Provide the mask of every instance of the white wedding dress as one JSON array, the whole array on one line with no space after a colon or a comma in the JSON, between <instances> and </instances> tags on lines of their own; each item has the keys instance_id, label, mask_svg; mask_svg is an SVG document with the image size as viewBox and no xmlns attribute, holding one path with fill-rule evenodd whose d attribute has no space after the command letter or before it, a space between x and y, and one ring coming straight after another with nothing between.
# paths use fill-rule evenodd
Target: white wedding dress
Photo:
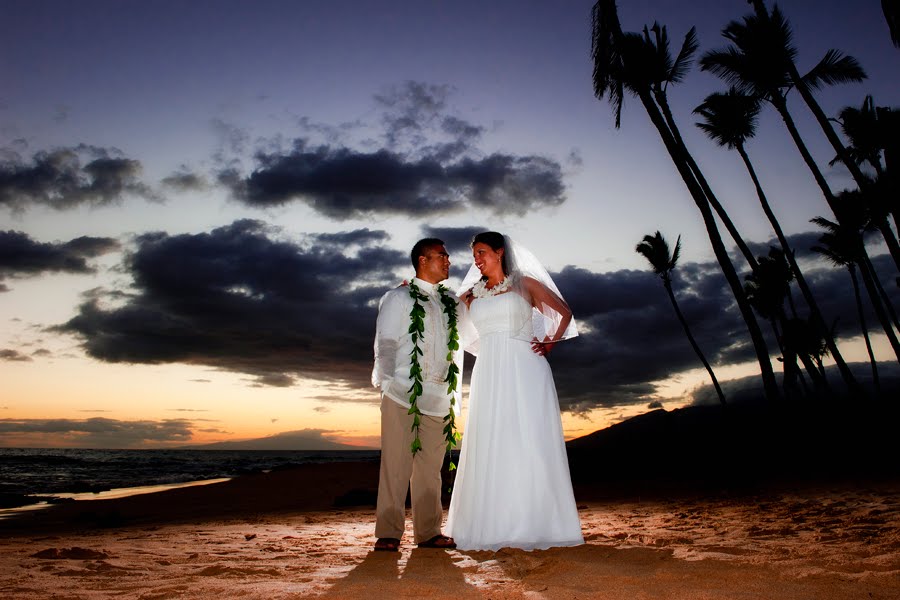
<instances>
[{"instance_id":1,"label":"white wedding dress","mask_svg":"<svg viewBox=\"0 0 900 600\"><path fill-rule=\"evenodd\" d=\"M534 353L528 340L514 338L509 334L532 317L532 307L518 293L509 292L495 296L474 299L470 307L470 316L479 336L478 356L472 373L467 415L460 459L450 506L446 531L463 550L496 550L506 546L528 550L583 544L583 538L570 478L556 391L550 367L546 359Z\"/></svg>"}]
</instances>

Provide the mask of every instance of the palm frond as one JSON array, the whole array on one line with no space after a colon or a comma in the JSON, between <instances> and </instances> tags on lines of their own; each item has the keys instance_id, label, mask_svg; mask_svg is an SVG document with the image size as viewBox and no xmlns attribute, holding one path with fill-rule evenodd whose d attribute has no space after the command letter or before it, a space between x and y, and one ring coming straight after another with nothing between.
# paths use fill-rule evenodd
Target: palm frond
<instances>
[{"instance_id":1,"label":"palm frond","mask_svg":"<svg viewBox=\"0 0 900 600\"><path fill-rule=\"evenodd\" d=\"M665 280L677 261L677 255L680 251L680 235L679 238L679 246L677 247L675 256L670 256L669 250L669 246L660 232L656 231L654 235L645 235L640 243L635 247L635 251L644 256L650 264L655 274L661 277Z\"/></svg>"},{"instance_id":2,"label":"palm frond","mask_svg":"<svg viewBox=\"0 0 900 600\"><path fill-rule=\"evenodd\" d=\"M833 265L844 267L849 265L852 261L838 250L832 247L833 243L826 233L819 240L822 246L817 245L810 247L810 250L821 255Z\"/></svg>"},{"instance_id":3,"label":"palm frond","mask_svg":"<svg viewBox=\"0 0 900 600\"><path fill-rule=\"evenodd\" d=\"M792 44L792 35L790 27L776 7L770 15L759 16L755 14L747 15L742 20L730 21L722 31L722 35L732 43L723 49L706 52L700 59L701 69L711 72L743 93L766 99L773 99L777 96L783 96L785 90L791 87L791 66L797 51Z\"/></svg>"},{"instance_id":4,"label":"palm frond","mask_svg":"<svg viewBox=\"0 0 900 600\"><path fill-rule=\"evenodd\" d=\"M778 5L775 4L770 15L769 23L771 28L769 34L774 37L771 41L775 44L784 49L785 57L793 62L797 56L797 50L793 43L793 31L790 23L781 11Z\"/></svg>"},{"instance_id":5,"label":"palm frond","mask_svg":"<svg viewBox=\"0 0 900 600\"><path fill-rule=\"evenodd\" d=\"M621 117L624 95L624 85L621 79L615 75L624 71L622 61L622 57L617 47L616 36L621 34L621 29L614 0L598 0L592 9L591 17L592 37L591 55L593 63L593 83L595 96L602 101L607 96L615 114L615 125L618 129L621 124Z\"/></svg>"},{"instance_id":6,"label":"palm frond","mask_svg":"<svg viewBox=\"0 0 900 600\"><path fill-rule=\"evenodd\" d=\"M752 85L745 76L747 70L744 55L735 46L730 46L723 49L707 51L701 58L699 62L702 71L710 72L732 86L744 92Z\"/></svg>"},{"instance_id":7,"label":"palm frond","mask_svg":"<svg viewBox=\"0 0 900 600\"><path fill-rule=\"evenodd\" d=\"M858 82L864 80L867 76L864 70L854 57L842 54L839 50L830 49L815 67L802 77L802 81L811 89L819 89L827 85L833 85L841 83Z\"/></svg>"},{"instance_id":8,"label":"palm frond","mask_svg":"<svg viewBox=\"0 0 900 600\"><path fill-rule=\"evenodd\" d=\"M707 96L703 103L694 109L693 113L703 117L705 121L694 124L720 145L730 148L737 148L755 135L756 123L760 108L760 102L758 98L743 94L733 87L726 93L717 92Z\"/></svg>"},{"instance_id":9,"label":"palm frond","mask_svg":"<svg viewBox=\"0 0 900 600\"><path fill-rule=\"evenodd\" d=\"M839 225L836 223L827 219L827 218L821 216L817 216L809 220L810 222L831 233L836 233L839 229Z\"/></svg>"},{"instance_id":10,"label":"palm frond","mask_svg":"<svg viewBox=\"0 0 900 600\"><path fill-rule=\"evenodd\" d=\"M677 263L680 256L680 251L681 247L680 242L680 234L676 241L675 247L670 260L669 261L669 271L673 270L676 266Z\"/></svg>"},{"instance_id":11,"label":"palm frond","mask_svg":"<svg viewBox=\"0 0 900 600\"><path fill-rule=\"evenodd\" d=\"M642 58L639 65L630 64L631 67L639 67L646 75L647 82L656 86L664 84L671 66L671 57L668 50L668 39L666 28L655 22L651 28L643 27L642 45L634 41L633 51ZM651 30L654 35L650 36Z\"/></svg>"},{"instance_id":12,"label":"palm frond","mask_svg":"<svg viewBox=\"0 0 900 600\"><path fill-rule=\"evenodd\" d=\"M686 35L679 53L669 70L667 80L674 83L682 81L689 70L694 55L699 48L699 40L696 31L696 27L692 27Z\"/></svg>"}]
</instances>

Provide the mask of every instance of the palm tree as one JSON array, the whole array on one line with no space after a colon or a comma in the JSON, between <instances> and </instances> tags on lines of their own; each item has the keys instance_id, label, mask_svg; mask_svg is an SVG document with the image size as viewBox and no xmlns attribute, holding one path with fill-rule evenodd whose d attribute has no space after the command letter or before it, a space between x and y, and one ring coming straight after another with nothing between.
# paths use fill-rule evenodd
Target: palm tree
<instances>
[{"instance_id":1,"label":"palm tree","mask_svg":"<svg viewBox=\"0 0 900 600\"><path fill-rule=\"evenodd\" d=\"M878 177L883 176L884 171L881 159L882 151L884 147L884 131L879 125L877 112L872 95L867 95L861 107L846 106L840 111L837 119L842 131L851 144L847 148L848 155L856 164L861 165L867 163L874 169ZM828 164L832 166L841 160L838 155Z\"/></svg>"},{"instance_id":2,"label":"palm tree","mask_svg":"<svg viewBox=\"0 0 900 600\"><path fill-rule=\"evenodd\" d=\"M800 75L794 60L797 53L792 44L792 31L789 23L775 5L771 14L766 10L763 0L748 0L754 7L757 25L758 45L778 44L772 48L774 53L782 58L782 62L771 64L772 69L784 69L789 83L795 87L814 116L841 161L848 169L861 190L867 190L871 185L871 180L865 176L837 135L832 124L811 92L825 85L832 85L837 83L858 82L866 78L865 72L855 59L833 49L829 50L818 64L804 76ZM882 234L898 269L900 269L900 244L887 224L878 223L878 229Z\"/></svg>"},{"instance_id":3,"label":"palm tree","mask_svg":"<svg viewBox=\"0 0 900 600\"><path fill-rule=\"evenodd\" d=\"M893 326L884 307L877 285L873 267L864 250L864 219L860 212L854 209L859 206L851 201L845 204L845 208L836 223L823 217L815 217L811 221L831 234L840 241L842 251L849 255L858 267L869 296L872 306L900 363L900 344L894 332Z\"/></svg>"},{"instance_id":4,"label":"palm tree","mask_svg":"<svg viewBox=\"0 0 900 600\"><path fill-rule=\"evenodd\" d=\"M654 52L647 66L652 75L649 79L654 98L661 110L668 126L678 144L686 148L678 127L669 107L667 92L668 84L681 82L686 74L691 61L699 46L695 28L691 28L687 34L677 57L673 60L669 52L669 42L666 27L655 23L651 28L643 27L644 46ZM756 259L730 217L710 187L704 175L690 153L686 153L686 159L700 187L752 270L756 268Z\"/></svg>"},{"instance_id":5,"label":"palm tree","mask_svg":"<svg viewBox=\"0 0 900 600\"><path fill-rule=\"evenodd\" d=\"M718 76L742 93L769 102L779 113L804 160L813 175L833 213L838 211L834 195L800 135L793 118L787 106L787 93L794 85L791 76L791 68L796 52L791 43L792 31L776 6L770 16L747 15L740 21L732 21L723 30L722 35L732 43L729 47L705 53L700 60L701 68Z\"/></svg>"},{"instance_id":6,"label":"palm tree","mask_svg":"<svg viewBox=\"0 0 900 600\"><path fill-rule=\"evenodd\" d=\"M894 169L886 169L881 157L886 159L889 149L896 144L895 136L900 135L896 123L891 123L895 113L889 107L875 107L872 96L866 96L861 107L846 106L840 112L837 121L850 143L847 149L850 158L860 165L869 164L875 172L876 177L870 195L876 199L875 208L882 213L885 219L889 213L893 216L895 226L900 230L900 206L896 199L897 194L896 189L892 189L891 178ZM829 164L833 165L841 159L837 155Z\"/></svg>"},{"instance_id":7,"label":"palm tree","mask_svg":"<svg viewBox=\"0 0 900 600\"><path fill-rule=\"evenodd\" d=\"M819 327L831 353L847 386L852 389L856 387L855 378L843 358L834 339L830 336L824 318L812 292L794 256L793 252L776 216L773 211L745 148L745 142L755 136L756 120L760 110L760 100L756 97L743 94L732 87L727 93L715 93L708 96L694 112L705 119L696 125L721 146L736 150L742 159L755 187L760 204L774 231L779 242L782 252L795 276L799 287L810 310L812 323Z\"/></svg>"},{"instance_id":8,"label":"palm tree","mask_svg":"<svg viewBox=\"0 0 900 600\"><path fill-rule=\"evenodd\" d=\"M642 241L636 246L635 250L646 258L653 269L654 273L660 277L674 309L677 317L683 328L693 349L709 374L721 404L726 405L725 396L711 367L692 334L686 320L679 307L674 294L671 281L671 274L675 267L680 254L680 235L677 239L674 252L670 253L668 244L659 231L656 231L655 236L645 235Z\"/></svg>"},{"instance_id":9,"label":"palm tree","mask_svg":"<svg viewBox=\"0 0 900 600\"><path fill-rule=\"evenodd\" d=\"M895 47L900 48L900 0L882 0L882 9L889 28L891 39Z\"/></svg>"},{"instance_id":10,"label":"palm tree","mask_svg":"<svg viewBox=\"0 0 900 600\"><path fill-rule=\"evenodd\" d=\"M806 320L799 318L791 318L786 322L784 335L785 339L785 345L794 349L808 367L809 372L818 372L817 383L822 390L827 392L829 388L822 358L829 352L820 331Z\"/></svg>"},{"instance_id":11,"label":"palm tree","mask_svg":"<svg viewBox=\"0 0 900 600\"><path fill-rule=\"evenodd\" d=\"M766 396L769 400L776 400L779 394L766 343L752 309L744 295L740 279L731 261L718 229L709 201L691 166L690 154L684 144L679 142L668 125L660 107L654 98L652 88L654 77L661 71L657 67L661 58L666 59L669 49L649 46L643 36L635 33L623 33L619 22L615 0L598 0L592 10L592 48L594 92L598 99L608 98L614 110L617 128L621 122L621 109L626 91L639 99L660 137L701 214L716 258L734 296L749 333L759 364ZM672 69L672 82L681 76L690 57L681 56L679 69Z\"/></svg>"},{"instance_id":12,"label":"palm tree","mask_svg":"<svg viewBox=\"0 0 900 600\"><path fill-rule=\"evenodd\" d=\"M893 216L895 228L900 231L900 200L900 149L900 108L877 107L876 111L880 129L884 130L884 148L883 154L885 165L885 189L893 201L889 203L889 209ZM900 286L900 278L897 279L898 286Z\"/></svg>"},{"instance_id":13,"label":"palm tree","mask_svg":"<svg viewBox=\"0 0 900 600\"><path fill-rule=\"evenodd\" d=\"M744 289L749 301L758 314L769 321L781 352L784 371L783 384L787 396L795 395L798 377L805 388L805 382L797 364L797 354L794 349L785 346L783 334L784 326L779 329L779 323L783 324L787 322L784 306L785 300L790 297L790 285L794 275L782 252L775 247L771 247L768 256L761 256L758 261L758 267L745 277ZM818 383L818 373L810 370L814 382Z\"/></svg>"},{"instance_id":14,"label":"palm tree","mask_svg":"<svg viewBox=\"0 0 900 600\"><path fill-rule=\"evenodd\" d=\"M877 365L867 327L857 274L857 266L852 236L838 224L820 218L819 224L827 229L819 238L819 245L813 246L812 250L822 255L834 265L847 268L852 281L860 325L870 360L875 390L880 394L880 383Z\"/></svg>"}]
</instances>

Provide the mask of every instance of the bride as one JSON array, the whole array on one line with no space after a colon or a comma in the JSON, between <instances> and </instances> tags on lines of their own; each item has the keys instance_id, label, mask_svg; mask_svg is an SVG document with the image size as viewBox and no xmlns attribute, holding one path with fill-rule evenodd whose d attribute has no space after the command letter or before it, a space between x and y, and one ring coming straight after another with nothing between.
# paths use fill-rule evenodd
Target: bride
<instances>
[{"instance_id":1,"label":"bride","mask_svg":"<svg viewBox=\"0 0 900 600\"><path fill-rule=\"evenodd\" d=\"M530 252L497 232L484 232L475 236L472 243L474 263L460 288L459 295L470 308L470 316L478 335L477 359L472 373L465 433L447 523L448 533L462 550L496 550L506 546L529 550L581 544L583 539L571 484L555 386L549 365L544 356L559 341L577 335L572 313L545 270Z\"/></svg>"}]
</instances>

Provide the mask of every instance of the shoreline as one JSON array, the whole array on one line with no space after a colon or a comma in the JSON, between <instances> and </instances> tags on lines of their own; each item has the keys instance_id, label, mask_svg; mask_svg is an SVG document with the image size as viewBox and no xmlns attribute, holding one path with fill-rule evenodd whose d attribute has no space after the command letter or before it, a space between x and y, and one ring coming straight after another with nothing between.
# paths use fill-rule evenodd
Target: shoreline
<instances>
[{"instance_id":1,"label":"shoreline","mask_svg":"<svg viewBox=\"0 0 900 600\"><path fill-rule=\"evenodd\" d=\"M85 502L116 499L145 494L152 494L179 488L207 485L229 481L234 478L216 478L186 482L117 488L93 492L58 493L50 494L8 494L5 500L9 503L14 502L17 497L21 497L20 504L12 506L7 505L0 509L0 521L11 518L22 512L43 510L64 502Z\"/></svg>"}]
</instances>

